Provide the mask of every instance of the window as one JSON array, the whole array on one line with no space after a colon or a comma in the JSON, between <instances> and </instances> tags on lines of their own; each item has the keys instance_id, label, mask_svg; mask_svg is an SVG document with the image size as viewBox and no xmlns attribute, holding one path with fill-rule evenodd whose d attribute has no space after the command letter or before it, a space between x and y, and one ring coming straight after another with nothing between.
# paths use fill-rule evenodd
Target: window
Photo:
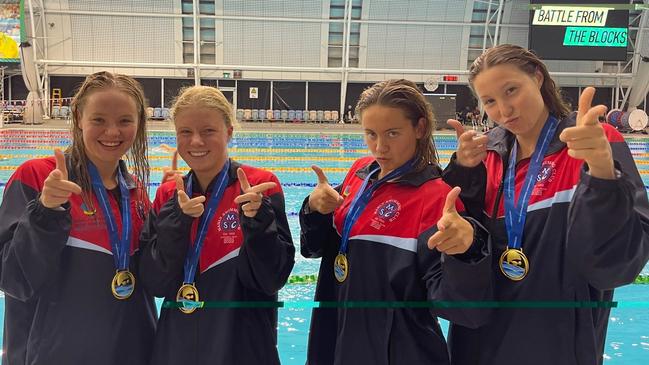
<instances>
[{"instance_id":1,"label":"window","mask_svg":"<svg viewBox=\"0 0 649 365\"><path fill-rule=\"evenodd\" d=\"M199 37L200 45L200 63L207 64L215 64L216 60L216 32L215 19L211 18L200 18L200 15L215 15L215 4L214 0L199 0L199 25L200 33ZM183 59L184 63L194 63L194 50L193 46L194 38L194 34L193 19L189 17L182 18L183 48ZM193 14L193 0L182 0L181 7L183 14Z\"/></svg>"},{"instance_id":2,"label":"window","mask_svg":"<svg viewBox=\"0 0 649 365\"><path fill-rule=\"evenodd\" d=\"M343 45L345 33L344 31L345 27L343 22L329 23L328 56L328 67L341 67L343 63ZM356 24L352 22L349 43L349 67L358 67L358 51L360 39L360 24ZM344 20L345 4L345 0L331 0L330 5L330 19ZM352 0L351 20L361 20L362 0Z\"/></svg>"}]
</instances>

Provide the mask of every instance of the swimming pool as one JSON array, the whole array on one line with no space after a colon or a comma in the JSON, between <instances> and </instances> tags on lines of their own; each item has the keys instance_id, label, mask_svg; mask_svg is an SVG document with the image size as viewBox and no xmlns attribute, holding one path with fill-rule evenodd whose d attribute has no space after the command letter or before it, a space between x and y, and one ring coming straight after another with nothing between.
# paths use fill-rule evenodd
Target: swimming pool
<instances>
[{"instance_id":1,"label":"swimming pool","mask_svg":"<svg viewBox=\"0 0 649 365\"><path fill-rule=\"evenodd\" d=\"M341 182L347 169L353 161L367 152L360 134L320 133L281 133L237 132L230 144L230 153L237 161L268 169L275 173L281 182L286 199L286 210L295 245L299 246L299 231L298 212L303 200L315 186L317 179L310 167L314 163L323 168L332 184ZM606 364L633 364L646 363L649 355L649 285L630 285L616 290L615 300L626 307L612 309L605 351ZM69 142L69 133L65 131L0 129L0 190L4 190L4 185L17 166L27 159L52 155L53 147L65 147ZM280 308L278 319L278 345L282 364L304 364L310 314L310 308ZM161 145L175 146L175 136L170 132L150 132L151 198L153 197L162 175L162 168L170 165L170 154ZM627 138L645 184L649 186L649 139ZM288 284L280 293L280 301L304 303L313 300L315 284ZM446 165L456 146L455 137L451 135L440 135L435 138L442 165ZM298 250L293 275L317 274L320 260L308 260L301 257ZM0 303L0 316L4 311L4 299ZM649 274L649 267L645 267L643 274ZM187 166L181 163L182 169Z\"/></svg>"}]
</instances>

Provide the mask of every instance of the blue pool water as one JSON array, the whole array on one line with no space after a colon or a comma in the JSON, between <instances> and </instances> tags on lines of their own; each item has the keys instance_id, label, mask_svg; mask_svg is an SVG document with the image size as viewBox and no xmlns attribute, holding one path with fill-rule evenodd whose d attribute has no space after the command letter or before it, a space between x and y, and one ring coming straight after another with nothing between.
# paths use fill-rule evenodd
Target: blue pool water
<instances>
[{"instance_id":1,"label":"blue pool water","mask_svg":"<svg viewBox=\"0 0 649 365\"><path fill-rule=\"evenodd\" d=\"M335 184L342 181L346 170L356 158L367 154L360 134L319 133L311 134L255 133L239 132L230 144L230 154L238 161L273 171L281 181L286 199L286 209L294 243L299 246L299 227L297 213L304 199L310 192L317 181L310 167L313 163L323 168L330 181ZM649 363L649 285L631 285L617 289L615 299L627 308L614 308L611 315L605 351L606 364L636 364ZM69 142L68 132L64 131L33 131L5 130L0 132L0 191L17 165L28 159L50 155L53 148L66 146ZM278 319L278 347L283 364L304 364L311 309L305 308L280 308ZM170 154L159 146L163 144L175 147L175 136L169 132L150 132L150 163L152 167L151 198L162 176L162 168L170 164ZM649 184L649 139L627 139L646 185ZM288 284L280 293L280 300L288 302L313 300L315 286L311 284ZM446 164L456 146L455 137L450 135L435 136L442 165ZM318 270L320 260L306 260L297 253L293 275L315 274ZM4 300L0 299L0 317L4 311ZM649 274L647 266L642 273Z\"/></svg>"}]
</instances>

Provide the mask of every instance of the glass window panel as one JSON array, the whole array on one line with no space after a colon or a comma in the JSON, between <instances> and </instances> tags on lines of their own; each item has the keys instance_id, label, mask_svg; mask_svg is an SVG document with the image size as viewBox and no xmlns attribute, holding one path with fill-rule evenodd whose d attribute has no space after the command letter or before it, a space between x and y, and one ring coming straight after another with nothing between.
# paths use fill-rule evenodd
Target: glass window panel
<instances>
[{"instance_id":1,"label":"glass window panel","mask_svg":"<svg viewBox=\"0 0 649 365\"><path fill-rule=\"evenodd\" d=\"M200 35L200 39L203 41L215 42L216 40L216 33L214 29L201 29Z\"/></svg>"},{"instance_id":2,"label":"glass window panel","mask_svg":"<svg viewBox=\"0 0 649 365\"><path fill-rule=\"evenodd\" d=\"M215 13L215 4L212 0L212 2L200 2L199 5L199 10L201 14L205 14L214 15Z\"/></svg>"},{"instance_id":3,"label":"glass window panel","mask_svg":"<svg viewBox=\"0 0 649 365\"><path fill-rule=\"evenodd\" d=\"M344 8L332 7L331 6L330 13L330 18L333 19L342 19L344 16Z\"/></svg>"},{"instance_id":4,"label":"glass window panel","mask_svg":"<svg viewBox=\"0 0 649 365\"><path fill-rule=\"evenodd\" d=\"M341 58L329 58L328 61L328 67L340 67L342 66L342 62Z\"/></svg>"},{"instance_id":5,"label":"glass window panel","mask_svg":"<svg viewBox=\"0 0 649 365\"><path fill-rule=\"evenodd\" d=\"M343 35L341 34L329 34L329 44L332 45L336 45L341 46L343 43Z\"/></svg>"},{"instance_id":6,"label":"glass window panel","mask_svg":"<svg viewBox=\"0 0 649 365\"><path fill-rule=\"evenodd\" d=\"M201 57L201 63L206 64L214 64L216 63L216 59L214 54L203 54L202 52Z\"/></svg>"},{"instance_id":7,"label":"glass window panel","mask_svg":"<svg viewBox=\"0 0 649 365\"><path fill-rule=\"evenodd\" d=\"M332 32L342 33L343 31L343 23L330 23L329 27L329 31Z\"/></svg>"},{"instance_id":8,"label":"glass window panel","mask_svg":"<svg viewBox=\"0 0 649 365\"><path fill-rule=\"evenodd\" d=\"M342 58L342 47L329 47L329 50L328 55L331 59L333 57L336 58Z\"/></svg>"},{"instance_id":9,"label":"glass window panel","mask_svg":"<svg viewBox=\"0 0 649 365\"><path fill-rule=\"evenodd\" d=\"M193 41L194 36L193 33L193 28L189 28L183 27L183 40Z\"/></svg>"},{"instance_id":10,"label":"glass window panel","mask_svg":"<svg viewBox=\"0 0 649 365\"><path fill-rule=\"evenodd\" d=\"M201 28L215 28L215 20L210 18L201 18L203 19L199 19Z\"/></svg>"}]
</instances>

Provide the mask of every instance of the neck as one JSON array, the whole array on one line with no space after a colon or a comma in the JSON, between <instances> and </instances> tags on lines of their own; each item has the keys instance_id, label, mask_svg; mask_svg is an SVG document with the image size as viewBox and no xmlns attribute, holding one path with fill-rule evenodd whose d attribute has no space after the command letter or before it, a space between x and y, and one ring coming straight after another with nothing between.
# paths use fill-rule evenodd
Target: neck
<instances>
[{"instance_id":1,"label":"neck","mask_svg":"<svg viewBox=\"0 0 649 365\"><path fill-rule=\"evenodd\" d=\"M208 172L201 172L193 171L203 192L207 192L207 188L212 181L219 173L223 168L225 164L224 160L217 168Z\"/></svg>"},{"instance_id":2,"label":"neck","mask_svg":"<svg viewBox=\"0 0 649 365\"><path fill-rule=\"evenodd\" d=\"M531 130L526 133L522 134L516 135L516 139L518 143L517 161L527 158L531 157L535 150L538 139L543 128L549 116L549 111L546 109L544 109L542 114L536 122Z\"/></svg>"},{"instance_id":3,"label":"neck","mask_svg":"<svg viewBox=\"0 0 649 365\"><path fill-rule=\"evenodd\" d=\"M218 173L196 173L195 175L200 187L203 192L206 192L208 187L210 183L214 178L217 174Z\"/></svg>"},{"instance_id":4,"label":"neck","mask_svg":"<svg viewBox=\"0 0 649 365\"><path fill-rule=\"evenodd\" d=\"M104 185L108 189L114 189L117 185L117 170L119 165L119 161L107 163L108 162L99 162L91 160L97 169Z\"/></svg>"},{"instance_id":5,"label":"neck","mask_svg":"<svg viewBox=\"0 0 649 365\"><path fill-rule=\"evenodd\" d=\"M378 174L378 179L382 179L383 177L387 175L394 170L387 170L381 169Z\"/></svg>"}]
</instances>

